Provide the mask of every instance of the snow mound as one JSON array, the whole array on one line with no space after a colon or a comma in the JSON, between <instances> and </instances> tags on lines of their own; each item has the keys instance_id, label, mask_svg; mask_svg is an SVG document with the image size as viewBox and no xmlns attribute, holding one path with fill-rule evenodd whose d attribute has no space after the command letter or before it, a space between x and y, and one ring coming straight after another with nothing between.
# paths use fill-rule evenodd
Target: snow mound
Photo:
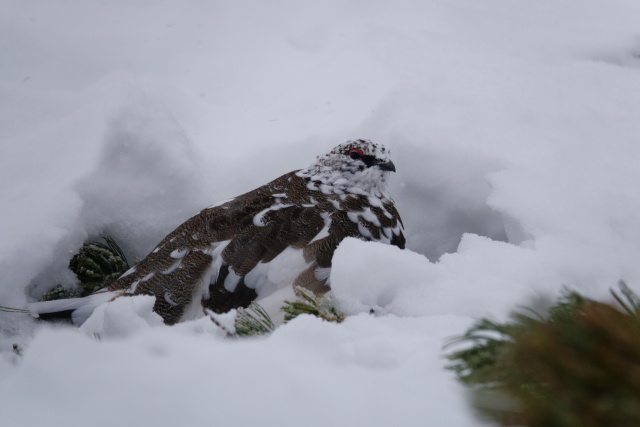
<instances>
[{"instance_id":1,"label":"snow mound","mask_svg":"<svg viewBox=\"0 0 640 427\"><path fill-rule=\"evenodd\" d=\"M164 325L162 318L152 310L155 302L155 297L143 295L129 297L117 298L112 302L102 304L95 309L92 315L81 325L80 330L89 335L93 335L101 338L108 337L127 337L133 334L138 330L150 327Z\"/></svg>"},{"instance_id":2,"label":"snow mound","mask_svg":"<svg viewBox=\"0 0 640 427\"><path fill-rule=\"evenodd\" d=\"M351 318L341 325L330 324L305 315L280 328L269 339L251 339L233 343L223 339L211 329L212 322L206 318L174 327L139 325L119 338L113 337L99 341L76 330L43 329L34 338L20 363L20 368L3 377L0 387L4 421L11 425L37 425L45 412L50 425L80 425L84 423L100 426L134 423L139 426L212 423L238 427L262 423L285 426L304 425L313 426L340 425L424 425L425 420L459 426L472 425L460 388L442 368L444 361L438 356L444 336L466 325L467 320L449 316L408 320L391 317L376 319L364 315Z\"/></svg>"},{"instance_id":3,"label":"snow mound","mask_svg":"<svg viewBox=\"0 0 640 427\"><path fill-rule=\"evenodd\" d=\"M351 314L370 312L403 316L425 316L451 314L462 316L477 317L489 315L504 317L514 308L514 301L528 301L544 289L553 294L561 288L560 278L547 273L542 269L534 251L525 248L475 235L465 235L455 255L446 255L434 264L423 255L374 242L366 242L356 239L345 239L338 248L334 257L331 279L332 290L344 311Z\"/></svg>"}]
</instances>

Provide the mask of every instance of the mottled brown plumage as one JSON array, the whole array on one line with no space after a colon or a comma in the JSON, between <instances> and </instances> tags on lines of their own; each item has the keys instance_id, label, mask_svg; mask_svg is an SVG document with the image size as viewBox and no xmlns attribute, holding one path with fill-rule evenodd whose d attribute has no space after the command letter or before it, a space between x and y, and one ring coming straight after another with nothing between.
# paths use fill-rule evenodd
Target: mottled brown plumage
<instances>
[{"instance_id":1,"label":"mottled brown plumage","mask_svg":"<svg viewBox=\"0 0 640 427\"><path fill-rule=\"evenodd\" d=\"M219 313L247 305L256 298L262 298L285 286L301 286L318 293L326 293L330 288L328 281L333 253L343 238L350 237L385 242L403 248L405 243L400 217L386 190L387 174L395 168L383 146L364 140L356 140L340 145L306 169L288 173L263 186L226 202L205 209L181 225L163 239L151 253L111 285L107 291L115 296L146 294L156 296L154 310L169 324L201 315L204 307Z\"/></svg>"}]
</instances>

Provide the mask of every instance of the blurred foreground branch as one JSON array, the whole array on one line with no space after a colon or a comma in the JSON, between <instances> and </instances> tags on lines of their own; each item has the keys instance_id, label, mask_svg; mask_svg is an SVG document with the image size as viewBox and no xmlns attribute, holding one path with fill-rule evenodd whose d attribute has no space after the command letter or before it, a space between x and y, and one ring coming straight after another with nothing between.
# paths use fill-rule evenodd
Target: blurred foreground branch
<instances>
[{"instance_id":1,"label":"blurred foreground branch","mask_svg":"<svg viewBox=\"0 0 640 427\"><path fill-rule=\"evenodd\" d=\"M479 320L462 336L455 339L451 344L464 344L468 347L447 355L453 363L449 366L461 380L472 387L475 406L483 413L505 426L526 425L534 427L569 427L640 426L640 298L622 281L617 291L611 290L620 307L588 299L575 292L566 292L549 310L547 316L541 316L530 310L513 313L509 322L499 323L486 319Z\"/></svg>"}]
</instances>

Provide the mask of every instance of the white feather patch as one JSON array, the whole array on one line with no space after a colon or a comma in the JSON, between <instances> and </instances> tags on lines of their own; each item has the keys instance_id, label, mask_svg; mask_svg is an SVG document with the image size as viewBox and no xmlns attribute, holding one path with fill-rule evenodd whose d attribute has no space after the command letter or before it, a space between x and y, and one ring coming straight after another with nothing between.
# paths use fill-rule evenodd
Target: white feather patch
<instances>
[{"instance_id":1,"label":"white feather patch","mask_svg":"<svg viewBox=\"0 0 640 427\"><path fill-rule=\"evenodd\" d=\"M329 185L321 184L320 187L320 191L324 194L331 194L333 189L333 187Z\"/></svg>"},{"instance_id":2,"label":"white feather patch","mask_svg":"<svg viewBox=\"0 0 640 427\"><path fill-rule=\"evenodd\" d=\"M168 269L161 271L161 274L165 274L164 275L172 273L174 271L180 267L182 263L183 258L179 258L181 259L177 259Z\"/></svg>"},{"instance_id":3,"label":"white feather patch","mask_svg":"<svg viewBox=\"0 0 640 427\"><path fill-rule=\"evenodd\" d=\"M388 228L381 228L380 238L379 240L381 243L390 244L391 240L390 231Z\"/></svg>"},{"instance_id":4,"label":"white feather patch","mask_svg":"<svg viewBox=\"0 0 640 427\"><path fill-rule=\"evenodd\" d=\"M373 239L373 238L369 230L362 226L362 224L358 223L358 229L360 234L364 237L369 239Z\"/></svg>"},{"instance_id":5,"label":"white feather patch","mask_svg":"<svg viewBox=\"0 0 640 427\"><path fill-rule=\"evenodd\" d=\"M131 294L135 294L137 287L140 282L140 280L137 280L133 281L126 293Z\"/></svg>"},{"instance_id":6,"label":"white feather patch","mask_svg":"<svg viewBox=\"0 0 640 427\"><path fill-rule=\"evenodd\" d=\"M170 257L174 258L175 259L182 259L188 253L189 249L185 248L181 248L183 249L177 249L171 252Z\"/></svg>"},{"instance_id":7,"label":"white feather patch","mask_svg":"<svg viewBox=\"0 0 640 427\"><path fill-rule=\"evenodd\" d=\"M253 224L256 226L261 227L265 225L263 218L264 215L271 210L271 207L264 209L255 215L254 214L253 220Z\"/></svg>"},{"instance_id":8,"label":"white feather patch","mask_svg":"<svg viewBox=\"0 0 640 427\"><path fill-rule=\"evenodd\" d=\"M382 226L381 225L376 215L372 212L370 208L367 207L364 211L361 212L361 216L364 220L369 222L373 224L378 227Z\"/></svg>"},{"instance_id":9,"label":"white feather patch","mask_svg":"<svg viewBox=\"0 0 640 427\"><path fill-rule=\"evenodd\" d=\"M203 292L204 299L209 297L208 288L209 290L209 284L217 281L220 269L224 261L221 254L230 242L230 240L226 240L224 241L211 243L211 247L203 252L211 256L212 258L212 262L210 270L208 274L209 276L208 280L201 286L205 288Z\"/></svg>"},{"instance_id":10,"label":"white feather patch","mask_svg":"<svg viewBox=\"0 0 640 427\"><path fill-rule=\"evenodd\" d=\"M253 224L260 227L265 225L266 223L263 218L265 214L269 213L267 212L275 211L293 206L292 204L275 204L261 211L253 217Z\"/></svg>"},{"instance_id":11,"label":"white feather patch","mask_svg":"<svg viewBox=\"0 0 640 427\"><path fill-rule=\"evenodd\" d=\"M122 278L134 273L136 271L136 267L134 266L121 275L120 278Z\"/></svg>"},{"instance_id":12,"label":"white feather patch","mask_svg":"<svg viewBox=\"0 0 640 427\"><path fill-rule=\"evenodd\" d=\"M329 278L331 272L331 268L329 267L317 267L315 270L314 275L316 279L320 281L325 280Z\"/></svg>"},{"instance_id":13,"label":"white feather patch","mask_svg":"<svg viewBox=\"0 0 640 427\"><path fill-rule=\"evenodd\" d=\"M156 274L153 272L151 272L149 273L142 278L141 281L146 281L153 277Z\"/></svg>"},{"instance_id":14,"label":"white feather patch","mask_svg":"<svg viewBox=\"0 0 640 427\"><path fill-rule=\"evenodd\" d=\"M309 243L310 244L314 242L325 238L329 236L329 230L332 222L330 217L328 213L321 213L321 216L324 220L324 225L323 227L318 233Z\"/></svg>"},{"instance_id":15,"label":"white feather patch","mask_svg":"<svg viewBox=\"0 0 640 427\"><path fill-rule=\"evenodd\" d=\"M172 306L176 306L179 304L177 303L171 299L171 295L169 291L165 291L164 296L164 300L169 304Z\"/></svg>"},{"instance_id":16,"label":"white feather patch","mask_svg":"<svg viewBox=\"0 0 640 427\"><path fill-rule=\"evenodd\" d=\"M289 247L268 263L259 263L244 277L246 286L255 290L259 297L264 297L285 286L291 286L298 275L312 264L304 259L303 250Z\"/></svg>"},{"instance_id":17,"label":"white feather patch","mask_svg":"<svg viewBox=\"0 0 640 427\"><path fill-rule=\"evenodd\" d=\"M237 275L233 270L233 268L229 267L228 274L224 282L224 287L227 291L232 292L235 290L241 278L241 276Z\"/></svg>"},{"instance_id":18,"label":"white feather patch","mask_svg":"<svg viewBox=\"0 0 640 427\"><path fill-rule=\"evenodd\" d=\"M95 308L104 303L108 302L122 294L122 291L111 291L101 290L86 297L37 302L27 304L27 307L34 317L39 317L40 314L55 313L70 310L74 310L72 314L72 320L74 324L81 325L93 312Z\"/></svg>"},{"instance_id":19,"label":"white feather patch","mask_svg":"<svg viewBox=\"0 0 640 427\"><path fill-rule=\"evenodd\" d=\"M210 298L209 289L210 284L217 281L220 269L224 261L221 254L230 242L230 240L219 242L215 242L211 243L209 248L200 251L212 257L211 266L196 283L194 287L191 302L185 309L180 319L180 322L195 319L203 316L204 312L202 306L202 300Z\"/></svg>"},{"instance_id":20,"label":"white feather patch","mask_svg":"<svg viewBox=\"0 0 640 427\"><path fill-rule=\"evenodd\" d=\"M380 198L371 196L369 197L368 198L369 204L372 206L383 208L383 204Z\"/></svg>"}]
</instances>

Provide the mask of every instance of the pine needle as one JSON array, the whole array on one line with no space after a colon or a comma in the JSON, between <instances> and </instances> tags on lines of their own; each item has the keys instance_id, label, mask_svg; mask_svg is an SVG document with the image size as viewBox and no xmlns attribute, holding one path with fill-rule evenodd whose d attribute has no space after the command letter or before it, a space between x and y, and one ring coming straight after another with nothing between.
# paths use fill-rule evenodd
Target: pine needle
<instances>
[{"instance_id":1,"label":"pine needle","mask_svg":"<svg viewBox=\"0 0 640 427\"><path fill-rule=\"evenodd\" d=\"M20 313L24 313L28 314L32 312L28 311L30 310L15 308L3 306L0 306L0 310L1 312Z\"/></svg>"},{"instance_id":2,"label":"pine needle","mask_svg":"<svg viewBox=\"0 0 640 427\"><path fill-rule=\"evenodd\" d=\"M246 308L242 308L238 309L235 321L235 331L238 336L252 336L269 334L275 330L275 326L269 315L262 306L255 302L253 302Z\"/></svg>"},{"instance_id":3,"label":"pine needle","mask_svg":"<svg viewBox=\"0 0 640 427\"><path fill-rule=\"evenodd\" d=\"M285 323L290 321L302 314L307 314L322 318L327 321L339 323L345 319L344 313L339 309L334 299L328 295L318 295L307 289L300 287L296 287L295 292L299 299L296 301L285 301L285 305L281 309L285 314Z\"/></svg>"},{"instance_id":4,"label":"pine needle","mask_svg":"<svg viewBox=\"0 0 640 427\"><path fill-rule=\"evenodd\" d=\"M618 295L612 288L610 291L612 295L620 305L624 311L631 315L635 316L640 317L640 299L628 286L624 281L620 281L619 284L620 292L622 296Z\"/></svg>"}]
</instances>

